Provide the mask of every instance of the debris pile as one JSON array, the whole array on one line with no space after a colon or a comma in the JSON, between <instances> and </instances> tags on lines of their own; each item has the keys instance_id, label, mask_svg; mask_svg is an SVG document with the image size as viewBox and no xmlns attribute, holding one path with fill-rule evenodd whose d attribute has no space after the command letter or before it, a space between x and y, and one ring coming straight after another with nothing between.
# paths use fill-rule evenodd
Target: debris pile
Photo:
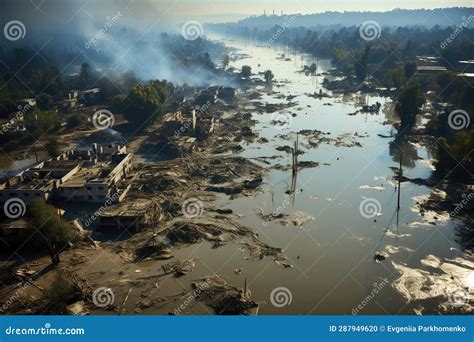
<instances>
[{"instance_id":1,"label":"debris pile","mask_svg":"<svg viewBox=\"0 0 474 342\"><path fill-rule=\"evenodd\" d=\"M147 241L146 241L145 245L137 250L137 257L141 260L145 258L168 259L172 258L171 248L166 244L160 241L158 237L153 236Z\"/></svg>"},{"instance_id":2,"label":"debris pile","mask_svg":"<svg viewBox=\"0 0 474 342\"><path fill-rule=\"evenodd\" d=\"M183 261L179 260L177 260L164 265L162 265L163 270L166 274L170 274L172 273L177 277L179 277L185 275L190 272L194 269L195 264L193 260L187 260Z\"/></svg>"},{"instance_id":3,"label":"debris pile","mask_svg":"<svg viewBox=\"0 0 474 342\"><path fill-rule=\"evenodd\" d=\"M198 299L204 302L209 306L214 309L215 313L219 315L249 315L256 314L259 305L251 299L250 291L246 289L243 290L229 284L219 276L212 276L194 281L192 285L194 289L201 289Z\"/></svg>"}]
</instances>

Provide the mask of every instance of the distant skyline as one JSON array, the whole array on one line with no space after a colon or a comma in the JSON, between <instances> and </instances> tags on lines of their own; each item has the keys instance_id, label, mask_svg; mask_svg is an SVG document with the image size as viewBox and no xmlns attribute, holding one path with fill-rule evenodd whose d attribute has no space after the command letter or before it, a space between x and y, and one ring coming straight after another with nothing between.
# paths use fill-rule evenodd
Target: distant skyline
<instances>
[{"instance_id":1,"label":"distant skyline","mask_svg":"<svg viewBox=\"0 0 474 342\"><path fill-rule=\"evenodd\" d=\"M304 14L313 13L318 13L328 11L389 11L397 8L412 9L416 9L423 8L428 9L450 7L474 7L474 0L426 0L422 1L412 0L362 0L358 1L350 0L334 0L330 1L320 0L216 0L181 0L177 5L181 14L192 15L228 14L261 15L265 10L267 14L272 14L273 9L278 16L282 11L285 13L300 13ZM153 1L155 5L163 3L163 0ZM176 2L173 0L164 0L170 3ZM204 7L202 3L210 5ZM196 3L202 4L196 7Z\"/></svg>"},{"instance_id":2,"label":"distant skyline","mask_svg":"<svg viewBox=\"0 0 474 342\"><path fill-rule=\"evenodd\" d=\"M41 1L19 0L2 0L2 10L0 14L0 19L4 22L15 19L35 26L36 29L46 29L53 30L58 27L62 30L90 33L96 31L97 27L103 26L105 18L115 15L120 11L123 15L119 23L145 28L152 24L155 28L164 30L188 20L196 20L202 23L211 22L222 22L237 21L252 15L271 14L275 10L276 15L299 13L303 14L318 13L329 11L388 11L396 8L411 9L426 9L456 7L474 7L474 0L426 0L422 1L414 0L333 0L329 1L325 0L103 0L99 1L77 0L55 0Z\"/></svg>"},{"instance_id":3,"label":"distant skyline","mask_svg":"<svg viewBox=\"0 0 474 342\"><path fill-rule=\"evenodd\" d=\"M238 20L253 15L262 15L265 11L267 15L271 15L274 10L276 15L280 15L283 10L283 14L290 14L299 13L304 14L319 13L329 11L388 11L399 8L406 9L428 9L452 7L474 7L474 0L426 0L422 1L412 0L334 0L330 1L324 0L177 0L154 0L149 3L157 9L167 8L172 16L176 19L181 19L186 20L192 18L210 22L232 20Z\"/></svg>"}]
</instances>

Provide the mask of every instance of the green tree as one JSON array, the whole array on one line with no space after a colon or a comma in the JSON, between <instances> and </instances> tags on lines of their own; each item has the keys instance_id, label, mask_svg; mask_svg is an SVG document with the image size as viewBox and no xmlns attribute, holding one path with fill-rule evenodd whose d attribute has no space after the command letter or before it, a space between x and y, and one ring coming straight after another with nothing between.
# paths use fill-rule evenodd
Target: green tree
<instances>
[{"instance_id":1,"label":"green tree","mask_svg":"<svg viewBox=\"0 0 474 342\"><path fill-rule=\"evenodd\" d=\"M26 220L35 233L35 242L47 248L50 254L51 260L53 265L56 266L60 263L60 252L66 247L68 243L75 239L76 235L70 224L59 216L58 210L53 206L46 204L44 200L40 198L37 198L28 204L26 214Z\"/></svg>"},{"instance_id":2,"label":"green tree","mask_svg":"<svg viewBox=\"0 0 474 342\"><path fill-rule=\"evenodd\" d=\"M1 87L5 87L5 83L4 85L0 80L0 118L8 119L10 114L18 109L15 104L15 103L10 97L5 88L1 88Z\"/></svg>"},{"instance_id":3,"label":"green tree","mask_svg":"<svg viewBox=\"0 0 474 342\"><path fill-rule=\"evenodd\" d=\"M356 77L357 80L361 82L364 81L367 76L367 69L370 52L370 47L368 46L367 45L360 59L356 60L354 64L354 69Z\"/></svg>"},{"instance_id":4,"label":"green tree","mask_svg":"<svg viewBox=\"0 0 474 342\"><path fill-rule=\"evenodd\" d=\"M113 113L123 113L126 107L125 103L126 104L128 102L126 96L122 94L116 94L110 101L111 105L111 109Z\"/></svg>"},{"instance_id":5,"label":"green tree","mask_svg":"<svg viewBox=\"0 0 474 342\"><path fill-rule=\"evenodd\" d=\"M37 107L41 110L47 111L53 109L53 97L50 95L46 93L42 93L37 99Z\"/></svg>"},{"instance_id":6,"label":"green tree","mask_svg":"<svg viewBox=\"0 0 474 342\"><path fill-rule=\"evenodd\" d=\"M405 77L408 79L409 79L416 73L417 69L417 65L416 61L407 61L404 66Z\"/></svg>"},{"instance_id":7,"label":"green tree","mask_svg":"<svg viewBox=\"0 0 474 342\"><path fill-rule=\"evenodd\" d=\"M59 146L59 142L57 137L55 136L51 137L50 137L44 146L50 157L54 157L58 156L61 152L61 150Z\"/></svg>"},{"instance_id":8,"label":"green tree","mask_svg":"<svg viewBox=\"0 0 474 342\"><path fill-rule=\"evenodd\" d=\"M67 120L67 126L70 128L74 128L79 126L83 123L83 119L81 115L77 114L75 114L70 116L69 116Z\"/></svg>"},{"instance_id":9,"label":"green tree","mask_svg":"<svg viewBox=\"0 0 474 342\"><path fill-rule=\"evenodd\" d=\"M399 88L405 83L406 79L405 73L404 69L400 68L394 68L396 69L391 69L389 70L384 74L383 83L386 87L390 88L395 87L395 88Z\"/></svg>"},{"instance_id":10,"label":"green tree","mask_svg":"<svg viewBox=\"0 0 474 342\"><path fill-rule=\"evenodd\" d=\"M274 75L271 70L267 70L264 72L264 76L266 83L271 83L273 81L274 77Z\"/></svg>"},{"instance_id":11,"label":"green tree","mask_svg":"<svg viewBox=\"0 0 474 342\"><path fill-rule=\"evenodd\" d=\"M439 146L438 151L438 155L437 170L441 172L452 171L451 174L470 178L472 178L469 171L474 169L474 155L471 153L474 149L474 129L470 129L469 131L460 131L455 134L453 143L449 143L446 138L442 137L438 139Z\"/></svg>"},{"instance_id":12,"label":"green tree","mask_svg":"<svg viewBox=\"0 0 474 342\"><path fill-rule=\"evenodd\" d=\"M38 111L34 112L28 112L25 116L24 120L26 128L33 138L38 139L47 132L53 132L57 126L57 114L53 111Z\"/></svg>"},{"instance_id":13,"label":"green tree","mask_svg":"<svg viewBox=\"0 0 474 342\"><path fill-rule=\"evenodd\" d=\"M48 288L43 292L42 299L48 305L46 311L48 314L61 315L67 315L68 313L67 307L72 298L76 295L72 283L72 275L68 272L62 269L58 269L53 280Z\"/></svg>"},{"instance_id":14,"label":"green tree","mask_svg":"<svg viewBox=\"0 0 474 342\"><path fill-rule=\"evenodd\" d=\"M250 66L246 65L245 65L243 66L242 67L241 72L241 76L245 78L250 78L250 77L252 74L252 70Z\"/></svg>"},{"instance_id":15,"label":"green tree","mask_svg":"<svg viewBox=\"0 0 474 342\"><path fill-rule=\"evenodd\" d=\"M409 131L414 125L416 121L416 117L420 112L422 106L425 102L425 98L421 90L420 84L417 82L411 82L401 88L398 98L395 105L395 110L399 116L401 121L401 131L406 129Z\"/></svg>"},{"instance_id":16,"label":"green tree","mask_svg":"<svg viewBox=\"0 0 474 342\"><path fill-rule=\"evenodd\" d=\"M149 82L149 85L153 87L156 91L160 100L161 103L165 103L168 97L174 90L174 86L170 83L165 80L159 81L161 80L153 80Z\"/></svg>"},{"instance_id":17,"label":"green tree","mask_svg":"<svg viewBox=\"0 0 474 342\"><path fill-rule=\"evenodd\" d=\"M130 89L128 97L129 101L125 107L123 112L125 117L129 123L136 127L143 125L146 122L152 123L163 114L163 107L158 93L154 86L150 85L136 85Z\"/></svg>"}]
</instances>

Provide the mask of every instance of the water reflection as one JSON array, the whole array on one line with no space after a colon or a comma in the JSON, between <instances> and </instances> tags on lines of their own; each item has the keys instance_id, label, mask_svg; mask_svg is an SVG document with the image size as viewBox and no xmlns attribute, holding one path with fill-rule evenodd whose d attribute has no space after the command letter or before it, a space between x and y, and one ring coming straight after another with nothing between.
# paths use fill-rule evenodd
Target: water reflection
<instances>
[{"instance_id":1,"label":"water reflection","mask_svg":"<svg viewBox=\"0 0 474 342\"><path fill-rule=\"evenodd\" d=\"M410 143L405 137L401 137L389 142L389 153L395 163L400 163L400 159L402 159L402 166L410 168L414 168L416 166L416 162L421 158L418 155L418 151L414 144Z\"/></svg>"}]
</instances>

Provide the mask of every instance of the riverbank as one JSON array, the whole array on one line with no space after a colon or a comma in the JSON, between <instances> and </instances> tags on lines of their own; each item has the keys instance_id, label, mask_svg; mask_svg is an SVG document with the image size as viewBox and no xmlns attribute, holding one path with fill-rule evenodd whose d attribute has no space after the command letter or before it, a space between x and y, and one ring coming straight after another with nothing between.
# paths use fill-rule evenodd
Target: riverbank
<instances>
[{"instance_id":1,"label":"riverbank","mask_svg":"<svg viewBox=\"0 0 474 342\"><path fill-rule=\"evenodd\" d=\"M469 253L458 240L454 229L459 223L455 218L439 220L429 215L422 216L417 205L421 196L430 196L431 185L402 182L400 210L396 216L396 172L399 162L399 147L392 142L394 128L388 123L394 120L391 100L376 95L352 94L345 96L326 91L327 97L309 96L322 90L322 77L300 74L301 67L315 62L313 56L235 42L225 42L247 53L248 57L231 63L237 69L250 64L254 72L252 87L238 94L236 104L214 107L221 117L218 130L205 141L197 142L192 152L171 160L159 161L163 147L159 142L159 126L139 143L132 145L141 163L136 166L138 177L132 194L161 202L164 220L154 227L133 236L110 239L102 238L73 248L63 253L64 266L83 278L91 290L103 287L112 291L115 301L106 308L98 308L91 300L92 290L85 301L89 312L104 314L213 314L222 312L222 306L209 299L214 292L199 297L203 288L209 287L230 293L230 301L251 315L257 303L261 314L350 314L377 288L378 296L357 310L362 314L426 314L470 311L470 306L449 306L457 290L465 291L466 278L472 271ZM428 145L405 142L402 165L405 177L427 179L433 172L433 152ZM380 114L348 115L357 111L357 103L381 103ZM276 306L271 294L278 288L286 288L291 296L290 303ZM291 172L291 150L297 138L300 167L295 178ZM264 84L260 72L270 68L275 74L275 81L270 85ZM39 270L48 263L48 257L31 261L30 269ZM190 215L186 216L182 206L189 198L195 198ZM53 279L54 271L38 280L46 287ZM332 67L330 61L319 60L320 73ZM31 287L28 291L37 299L41 294L41 290ZM370 199L376 210L368 210L362 205ZM284 52L290 60L278 58Z\"/></svg>"}]
</instances>

